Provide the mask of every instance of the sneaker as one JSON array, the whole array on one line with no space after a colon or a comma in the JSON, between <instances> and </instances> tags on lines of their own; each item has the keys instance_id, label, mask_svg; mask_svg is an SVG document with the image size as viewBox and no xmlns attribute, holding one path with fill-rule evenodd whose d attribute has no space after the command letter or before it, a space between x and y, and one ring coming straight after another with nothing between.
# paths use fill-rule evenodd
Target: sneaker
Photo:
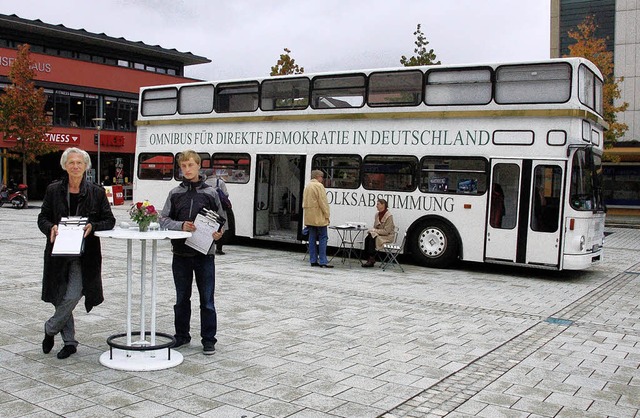
<instances>
[{"instance_id":1,"label":"sneaker","mask_svg":"<svg viewBox=\"0 0 640 418\"><path fill-rule=\"evenodd\" d=\"M215 343L209 341L205 341L203 344L203 354L206 355L211 355L215 353Z\"/></svg>"},{"instance_id":2,"label":"sneaker","mask_svg":"<svg viewBox=\"0 0 640 418\"><path fill-rule=\"evenodd\" d=\"M77 350L75 346L71 345L65 345L60 352L57 353L57 358L60 359L65 359L77 352Z\"/></svg>"},{"instance_id":3,"label":"sneaker","mask_svg":"<svg viewBox=\"0 0 640 418\"><path fill-rule=\"evenodd\" d=\"M215 254L220 255L225 255L226 253L224 251L220 250L216 250L215 253Z\"/></svg>"},{"instance_id":4,"label":"sneaker","mask_svg":"<svg viewBox=\"0 0 640 418\"><path fill-rule=\"evenodd\" d=\"M319 267L320 265L319 263L315 262L311 263L311 266L314 267Z\"/></svg>"},{"instance_id":5,"label":"sneaker","mask_svg":"<svg viewBox=\"0 0 640 418\"><path fill-rule=\"evenodd\" d=\"M175 340L176 340L175 344L170 348L177 348L184 345L188 345L190 343L190 339L182 337L177 337L176 335Z\"/></svg>"},{"instance_id":6,"label":"sneaker","mask_svg":"<svg viewBox=\"0 0 640 418\"><path fill-rule=\"evenodd\" d=\"M324 265L320 265L321 268L335 268L333 267L335 266L326 264Z\"/></svg>"}]
</instances>

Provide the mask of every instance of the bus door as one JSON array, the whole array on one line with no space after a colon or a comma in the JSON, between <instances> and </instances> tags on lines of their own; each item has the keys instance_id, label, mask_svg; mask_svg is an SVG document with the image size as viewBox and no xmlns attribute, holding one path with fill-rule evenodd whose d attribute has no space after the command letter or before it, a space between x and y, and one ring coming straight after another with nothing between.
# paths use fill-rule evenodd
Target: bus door
<instances>
[{"instance_id":1,"label":"bus door","mask_svg":"<svg viewBox=\"0 0 640 418\"><path fill-rule=\"evenodd\" d=\"M304 184L304 177L305 155L290 155L263 154L257 156L256 173L255 172L256 186L254 205L254 236L281 241L297 241L302 213L302 195Z\"/></svg>"},{"instance_id":2,"label":"bus door","mask_svg":"<svg viewBox=\"0 0 640 418\"><path fill-rule=\"evenodd\" d=\"M485 261L495 261L552 266L558 267L560 258L562 185L564 184L564 162L559 161L525 160L492 160L491 186L485 243Z\"/></svg>"},{"instance_id":3,"label":"bus door","mask_svg":"<svg viewBox=\"0 0 640 418\"><path fill-rule=\"evenodd\" d=\"M489 199L489 214L487 224L485 242L485 259L509 262L515 262L517 253L519 206L522 174L522 160L492 160L491 185Z\"/></svg>"},{"instance_id":4,"label":"bus door","mask_svg":"<svg viewBox=\"0 0 640 418\"><path fill-rule=\"evenodd\" d=\"M561 247L563 186L564 182L565 163L560 161L542 161L534 160L532 164L530 207L530 212L527 236L526 263L540 265L559 266Z\"/></svg>"}]
</instances>

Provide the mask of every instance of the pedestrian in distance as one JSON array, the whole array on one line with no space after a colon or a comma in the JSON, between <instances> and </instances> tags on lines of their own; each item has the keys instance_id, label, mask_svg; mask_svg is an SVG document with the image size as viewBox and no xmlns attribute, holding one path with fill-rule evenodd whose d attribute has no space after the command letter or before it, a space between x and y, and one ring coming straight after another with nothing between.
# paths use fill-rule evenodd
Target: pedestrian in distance
<instances>
[{"instance_id":1,"label":"pedestrian in distance","mask_svg":"<svg viewBox=\"0 0 640 418\"><path fill-rule=\"evenodd\" d=\"M324 174L321 170L312 170L311 175L311 180L304 189L303 196L304 223L309 232L309 254L311 266L325 268L333 268L333 266L328 264L327 253L328 233L327 228L330 222L330 210L327 199L325 188L323 184Z\"/></svg>"},{"instance_id":2,"label":"pedestrian in distance","mask_svg":"<svg viewBox=\"0 0 640 418\"><path fill-rule=\"evenodd\" d=\"M393 220L393 216L388 209L388 202L381 198L377 200L376 207L377 211L374 218L373 228L368 229L368 232L364 242L364 253L368 260L361 267L374 267L376 252L383 249L384 244L393 242L395 239L395 225Z\"/></svg>"},{"instance_id":3,"label":"pedestrian in distance","mask_svg":"<svg viewBox=\"0 0 640 418\"><path fill-rule=\"evenodd\" d=\"M176 302L174 306L175 342L174 348L190 343L191 298L194 274L199 296L201 331L201 342L203 346L203 354L208 355L214 354L217 341L217 315L214 301L215 283L215 263L213 251L215 246L211 246L208 253L204 254L186 245L186 239L171 239L173 256L172 267L174 282L176 289ZM224 220L224 215L218 195L214 187L205 183L205 177L200 175L201 158L194 150L188 150L181 153L178 161L184 180L176 187L170 191L161 213L160 220L161 227L170 230L178 230L194 232L196 228L194 221L198 213L204 209L214 211ZM224 234L222 229L213 233L213 239L217 242Z\"/></svg>"},{"instance_id":4,"label":"pedestrian in distance","mask_svg":"<svg viewBox=\"0 0 640 418\"><path fill-rule=\"evenodd\" d=\"M57 354L58 359L64 359L77 352L78 341L76 340L73 310L84 295L86 312L104 301L101 273L102 258L100 240L94 235L94 231L109 230L113 228L116 221L104 190L101 186L87 181L85 173L91 166L90 157L86 151L74 147L65 149L59 162L66 174L61 180L53 182L47 187L38 218L38 227L47 238L45 247L42 292L42 300L54 304L55 313L45 322L42 349L45 354L49 353L55 345L54 338L59 332L65 345ZM87 223L84 227L84 250L79 256L52 256L52 251L58 232L58 226L62 217L79 216L87 218Z\"/></svg>"}]
</instances>

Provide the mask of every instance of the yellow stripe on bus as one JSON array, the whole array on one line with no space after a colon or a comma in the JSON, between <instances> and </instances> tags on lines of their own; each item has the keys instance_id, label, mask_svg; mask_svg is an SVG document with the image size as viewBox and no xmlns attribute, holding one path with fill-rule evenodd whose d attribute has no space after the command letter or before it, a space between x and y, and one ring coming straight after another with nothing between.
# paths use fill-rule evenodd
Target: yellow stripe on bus
<instances>
[{"instance_id":1,"label":"yellow stripe on bus","mask_svg":"<svg viewBox=\"0 0 640 418\"><path fill-rule=\"evenodd\" d=\"M601 117L594 113L583 109L547 109L533 110L490 110L450 111L388 112L321 114L286 114L270 115L266 114L241 116L224 116L193 118L183 118L175 117L168 119L140 120L136 121L136 126L173 125L228 123L270 122L285 121L340 120L369 119L373 120L384 119L455 119L513 117L550 117L554 118L561 117L571 117L589 119L608 130L608 125Z\"/></svg>"}]
</instances>

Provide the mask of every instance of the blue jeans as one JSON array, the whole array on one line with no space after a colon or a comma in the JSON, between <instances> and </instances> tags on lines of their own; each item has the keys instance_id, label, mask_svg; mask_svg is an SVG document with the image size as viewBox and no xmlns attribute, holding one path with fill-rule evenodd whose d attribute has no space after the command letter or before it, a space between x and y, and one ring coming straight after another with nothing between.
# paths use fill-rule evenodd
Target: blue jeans
<instances>
[{"instance_id":1,"label":"blue jeans","mask_svg":"<svg viewBox=\"0 0 640 418\"><path fill-rule=\"evenodd\" d=\"M217 317L214 301L215 281L215 272L214 255L196 255L192 257L185 257L174 254L172 267L176 292L176 302L174 306L175 320L175 335L176 339L190 340L191 297L194 272L199 295L200 305L201 333L202 343L206 341L216 343Z\"/></svg>"},{"instance_id":2,"label":"blue jeans","mask_svg":"<svg viewBox=\"0 0 640 418\"><path fill-rule=\"evenodd\" d=\"M318 262L320 265L324 265L328 264L327 253L327 247L328 239L327 226L307 226L309 233L309 250L310 262L314 263ZM318 242L318 249L316 246L316 242Z\"/></svg>"}]
</instances>

